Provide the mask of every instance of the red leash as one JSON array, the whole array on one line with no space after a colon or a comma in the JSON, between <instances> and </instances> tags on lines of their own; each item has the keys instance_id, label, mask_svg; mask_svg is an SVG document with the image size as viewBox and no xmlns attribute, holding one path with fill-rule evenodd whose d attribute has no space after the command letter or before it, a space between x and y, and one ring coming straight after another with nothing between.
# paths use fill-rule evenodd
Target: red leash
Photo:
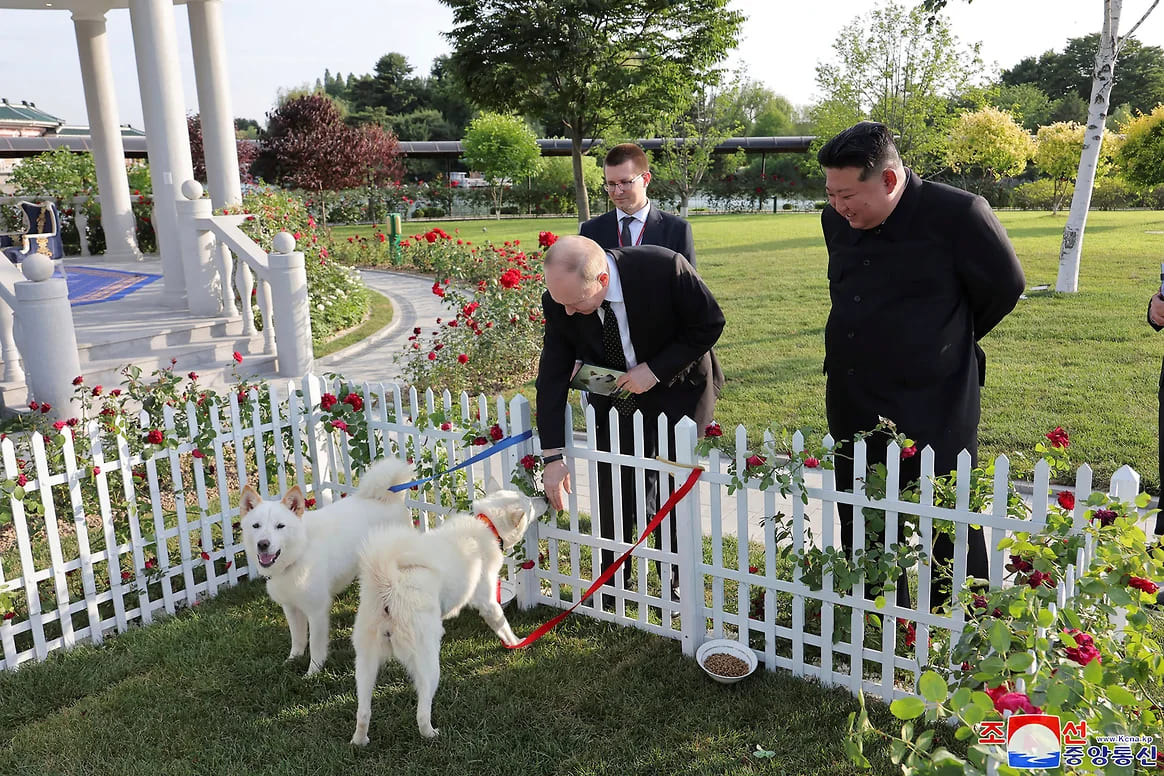
<instances>
[{"instance_id":1,"label":"red leash","mask_svg":"<svg viewBox=\"0 0 1164 776\"><path fill-rule=\"evenodd\" d=\"M575 604L547 621L515 645L504 645L510 649L522 648L536 641L556 626L594 593L599 588L614 575L632 553L660 524L669 513L693 488L703 472L701 468L694 468L683 485L673 492L666 502L652 519L636 542L610 565L606 567Z\"/></svg>"}]
</instances>

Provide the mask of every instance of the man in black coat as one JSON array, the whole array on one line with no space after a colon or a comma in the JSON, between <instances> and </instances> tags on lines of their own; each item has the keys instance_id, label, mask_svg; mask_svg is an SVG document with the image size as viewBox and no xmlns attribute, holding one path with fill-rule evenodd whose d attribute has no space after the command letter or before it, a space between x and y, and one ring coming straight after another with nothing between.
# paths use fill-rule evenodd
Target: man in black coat
<instances>
[{"instance_id":1,"label":"man in black coat","mask_svg":"<svg viewBox=\"0 0 1164 776\"><path fill-rule=\"evenodd\" d=\"M956 469L957 455L965 448L976 461L981 387L985 382L986 357L978 342L1013 309L1025 286L1024 274L1005 231L983 198L939 183L927 182L903 166L889 130L882 123L862 122L832 138L819 152L818 160L825 171L828 205L822 213L822 226L829 256L828 275L832 305L825 332L826 410L830 431L837 440L851 440L857 432L872 430L881 416L889 419L921 449L932 445L937 475ZM986 579L988 560L982 529L970 529L968 574ZM837 486L852 486L851 444L843 446L836 462ZM949 573L934 573L931 606L948 601ZM943 533L933 547L934 562L946 565L953 557L952 541ZM852 508L839 504L844 546L852 548ZM920 477L920 455L902 461L902 484ZM870 464L885 459L884 439L872 438L868 448ZM898 604L909 605L904 579L898 583Z\"/></svg>"},{"instance_id":2,"label":"man in black coat","mask_svg":"<svg viewBox=\"0 0 1164 776\"><path fill-rule=\"evenodd\" d=\"M537 417L539 434L546 466L543 478L547 498L556 509L562 509L572 486L563 456L566 435L565 414L569 384L578 362L625 371L615 386L632 394L628 403L592 393L589 401L595 409L599 450L610 451L610 407L618 409L617 436L622 453L634 452L633 412L642 411L646 458L653 458L658 452L657 419L662 414L671 426L683 417L710 417L708 382L714 381L710 351L724 328L724 315L707 287L682 254L654 245L605 251L589 237L569 236L560 238L545 255L544 270L547 290L543 296L545 332L537 379ZM623 535L616 538L612 466L599 463L599 514L601 537L633 542L638 512L634 468L621 468ZM646 472L646 520L658 509L658 478L655 472ZM614 552L602 550L602 567L612 563ZM672 515L671 534L673 548L677 529ZM630 565L626 566L623 579L629 579Z\"/></svg>"},{"instance_id":3,"label":"man in black coat","mask_svg":"<svg viewBox=\"0 0 1164 776\"><path fill-rule=\"evenodd\" d=\"M661 211L649 201L646 191L651 179L647 157L638 145L631 143L615 145L607 154L604 161L604 187L617 208L581 224L580 234L593 240L606 250L641 245L656 245L666 247L684 256L694 268L696 261L691 225L680 217Z\"/></svg>"}]
</instances>

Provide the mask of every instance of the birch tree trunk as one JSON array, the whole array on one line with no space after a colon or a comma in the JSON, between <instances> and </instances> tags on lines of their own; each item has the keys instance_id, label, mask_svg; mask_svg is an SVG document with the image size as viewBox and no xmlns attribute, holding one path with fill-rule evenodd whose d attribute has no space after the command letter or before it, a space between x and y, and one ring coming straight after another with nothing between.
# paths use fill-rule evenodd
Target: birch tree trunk
<instances>
[{"instance_id":1,"label":"birch tree trunk","mask_svg":"<svg viewBox=\"0 0 1164 776\"><path fill-rule=\"evenodd\" d=\"M1061 244L1059 268L1056 286L1058 292L1077 292L1079 268L1085 227L1088 213L1109 105L1119 41L1118 32L1123 0L1104 0L1104 16L1095 63L1089 112L1073 197Z\"/></svg>"},{"instance_id":2,"label":"birch tree trunk","mask_svg":"<svg viewBox=\"0 0 1164 776\"><path fill-rule=\"evenodd\" d=\"M581 119L575 118L572 123L571 130L572 151L571 155L574 180L577 212L579 225L590 219L589 204L589 198L584 179L582 163L582 131L576 128L581 126Z\"/></svg>"}]
</instances>

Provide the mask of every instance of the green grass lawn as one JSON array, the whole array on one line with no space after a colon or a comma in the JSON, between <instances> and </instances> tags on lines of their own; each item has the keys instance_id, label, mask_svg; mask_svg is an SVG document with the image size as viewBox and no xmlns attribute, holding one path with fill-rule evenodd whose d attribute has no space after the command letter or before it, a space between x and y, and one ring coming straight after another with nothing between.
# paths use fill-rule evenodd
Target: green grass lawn
<instances>
[{"instance_id":1,"label":"green grass lawn","mask_svg":"<svg viewBox=\"0 0 1164 776\"><path fill-rule=\"evenodd\" d=\"M1154 493L1160 488L1156 457L1157 389L1163 344L1145 321L1147 299L1159 284L1158 268L1164 249L1164 228L1164 212L1091 212L1085 239L1079 293L1032 292L982 343L989 357L979 441L984 456L1030 450L1046 431L1060 424L1070 433L1072 461L1092 464L1100 484L1121 464L1131 463ZM717 348L728 380L717 413L722 424L744 423L754 434L767 425L824 429L823 329L829 309L825 252L817 213L693 217L699 269L724 309L728 324ZM1000 214L1024 267L1029 287L1055 284L1063 217L1038 212L1005 212ZM567 234L577 230L574 218L537 218L440 223L445 230L473 241L518 239L533 246L541 229ZM406 223L406 234L424 231L436 223ZM339 234L370 233L370 227L344 227Z\"/></svg>"},{"instance_id":2,"label":"green grass lawn","mask_svg":"<svg viewBox=\"0 0 1164 776\"><path fill-rule=\"evenodd\" d=\"M442 676L432 712L441 737L431 742L420 737L415 726L415 695L401 665L392 661L383 668L373 704L371 743L365 751L348 745L355 718L353 654L349 639L356 601L354 589L340 599L333 620L332 651L323 673L305 680L305 660L284 664L289 641L281 611L258 584L245 584L180 615L118 637L99 647L83 646L0 677L0 772L24 776L270 774L279 776L366 773L419 774L791 774L834 775L858 773L845 759L842 744L847 715L858 706L846 689L831 690L765 670L736 685L714 684L674 641L576 616L524 651L507 652L473 611L448 622L442 650ZM555 611L544 607L527 612L509 611L516 631L523 635ZM893 772L886 749L874 742L866 748L878 773ZM884 707L871 703L875 724L893 725ZM757 744L777 753L773 760L752 757ZM952 729L938 733L952 744Z\"/></svg>"}]
</instances>

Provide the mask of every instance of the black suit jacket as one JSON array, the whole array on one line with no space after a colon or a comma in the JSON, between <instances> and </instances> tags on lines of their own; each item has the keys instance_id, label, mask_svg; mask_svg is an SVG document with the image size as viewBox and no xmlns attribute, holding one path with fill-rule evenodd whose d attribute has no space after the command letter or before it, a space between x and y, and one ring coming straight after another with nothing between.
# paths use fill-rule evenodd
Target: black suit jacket
<instances>
[{"instance_id":1,"label":"black suit jacket","mask_svg":"<svg viewBox=\"0 0 1164 776\"><path fill-rule=\"evenodd\" d=\"M680 253L657 246L639 246L609 251L617 266L624 296L630 336L638 363L646 363L660 382L655 387L635 397L647 423L653 423L659 414L665 414L672 423L688 415L698 422L710 420L714 407L714 394L706 390L713 379L710 350L720 336L725 322L723 313L708 288ZM597 313L569 315L547 292L543 294L545 332L537 379L537 424L543 450L565 446L565 413L569 382L577 359L596 365L605 364L601 321ZM610 410L609 398L591 393L590 400L597 413L604 415Z\"/></svg>"},{"instance_id":2,"label":"black suit jacket","mask_svg":"<svg viewBox=\"0 0 1164 776\"><path fill-rule=\"evenodd\" d=\"M891 419L920 446L933 445L938 472L950 470L963 447L976 455L981 386L985 377L985 355L977 343L1013 309L1024 288L1024 274L1003 227L983 198L943 184L924 181L911 170L903 197L884 224L873 230L855 230L830 206L822 212L822 224L829 255L828 274L832 304L825 333L826 409L830 430L837 439L851 439L854 432L873 429L880 415Z\"/></svg>"},{"instance_id":3,"label":"black suit jacket","mask_svg":"<svg viewBox=\"0 0 1164 776\"><path fill-rule=\"evenodd\" d=\"M640 245L655 245L665 247L684 256L692 266L697 266L692 232L689 222L679 217L662 211L651 202L644 226ZM617 211L612 210L585 222L580 227L579 234L593 240L606 250L612 250L620 247L619 238L621 228L617 218Z\"/></svg>"}]
</instances>

